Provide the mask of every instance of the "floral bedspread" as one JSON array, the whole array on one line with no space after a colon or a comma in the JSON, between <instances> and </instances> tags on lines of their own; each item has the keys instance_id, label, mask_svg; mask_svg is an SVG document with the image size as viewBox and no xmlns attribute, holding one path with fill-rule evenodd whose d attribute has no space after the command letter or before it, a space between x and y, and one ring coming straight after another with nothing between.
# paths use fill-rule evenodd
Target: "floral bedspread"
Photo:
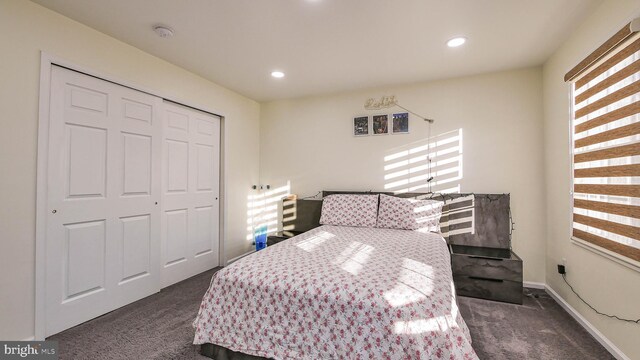
<instances>
[{"instance_id":1,"label":"floral bedspread","mask_svg":"<svg viewBox=\"0 0 640 360\"><path fill-rule=\"evenodd\" d=\"M212 343L251 355L281 359L476 359L468 329L458 310L452 279L449 252L441 235L407 230L329 226L322 226L313 230L243 258L216 273L204 297L194 325L196 329L194 344Z\"/></svg>"}]
</instances>

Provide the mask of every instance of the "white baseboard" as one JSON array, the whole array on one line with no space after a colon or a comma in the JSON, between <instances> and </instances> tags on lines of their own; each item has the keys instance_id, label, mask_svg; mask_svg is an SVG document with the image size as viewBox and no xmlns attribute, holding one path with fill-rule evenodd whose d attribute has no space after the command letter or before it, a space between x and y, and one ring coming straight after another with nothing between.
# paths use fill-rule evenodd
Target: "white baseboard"
<instances>
[{"instance_id":1,"label":"white baseboard","mask_svg":"<svg viewBox=\"0 0 640 360\"><path fill-rule=\"evenodd\" d=\"M544 289L546 288L546 284L537 282L532 282L524 281L523 284L524 287L531 288L540 289Z\"/></svg>"},{"instance_id":2,"label":"white baseboard","mask_svg":"<svg viewBox=\"0 0 640 360\"><path fill-rule=\"evenodd\" d=\"M225 266L227 266L234 262L238 260L255 252L255 250L251 250L251 251L245 253L241 255L228 260L227 261Z\"/></svg>"},{"instance_id":3,"label":"white baseboard","mask_svg":"<svg viewBox=\"0 0 640 360\"><path fill-rule=\"evenodd\" d=\"M33 336L30 337L22 340L23 341L35 341L35 337Z\"/></svg>"},{"instance_id":4,"label":"white baseboard","mask_svg":"<svg viewBox=\"0 0 640 360\"><path fill-rule=\"evenodd\" d=\"M586 319L549 286L545 285L546 290L558 304L559 304L581 325L604 347L618 360L631 360L626 355L609 340Z\"/></svg>"}]
</instances>

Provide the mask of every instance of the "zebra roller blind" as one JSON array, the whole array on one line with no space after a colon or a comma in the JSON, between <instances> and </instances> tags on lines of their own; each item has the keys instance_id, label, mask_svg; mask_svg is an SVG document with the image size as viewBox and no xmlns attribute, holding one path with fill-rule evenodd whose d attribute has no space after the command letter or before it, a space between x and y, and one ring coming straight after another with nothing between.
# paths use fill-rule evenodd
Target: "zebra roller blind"
<instances>
[{"instance_id":1,"label":"zebra roller blind","mask_svg":"<svg viewBox=\"0 0 640 360\"><path fill-rule=\"evenodd\" d=\"M590 64L577 71L572 69L570 78L572 91L572 195L572 238L586 242L640 263L640 35L631 23L617 34L617 41L610 40L600 55L591 59Z\"/></svg>"}]
</instances>

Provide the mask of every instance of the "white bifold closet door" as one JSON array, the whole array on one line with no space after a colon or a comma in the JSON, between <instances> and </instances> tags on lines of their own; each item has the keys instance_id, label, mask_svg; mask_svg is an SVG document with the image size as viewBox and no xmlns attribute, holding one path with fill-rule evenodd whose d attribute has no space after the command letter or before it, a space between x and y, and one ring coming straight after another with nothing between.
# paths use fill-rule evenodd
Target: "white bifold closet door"
<instances>
[{"instance_id":1,"label":"white bifold closet door","mask_svg":"<svg viewBox=\"0 0 640 360\"><path fill-rule=\"evenodd\" d=\"M163 118L162 231L162 287L167 286L219 265L219 197L220 117L165 101Z\"/></svg>"},{"instance_id":2,"label":"white bifold closet door","mask_svg":"<svg viewBox=\"0 0 640 360\"><path fill-rule=\"evenodd\" d=\"M164 101L159 97L53 65L51 79L47 185L47 218L45 280L45 335L51 335L157 292L162 288L219 265L219 202L220 118L212 115Z\"/></svg>"},{"instance_id":3,"label":"white bifold closet door","mask_svg":"<svg viewBox=\"0 0 640 360\"><path fill-rule=\"evenodd\" d=\"M160 262L161 137L162 125L160 121L162 99L99 79L54 66L51 81L48 175L48 209L46 247L46 335L53 334L159 291L161 283Z\"/></svg>"}]
</instances>

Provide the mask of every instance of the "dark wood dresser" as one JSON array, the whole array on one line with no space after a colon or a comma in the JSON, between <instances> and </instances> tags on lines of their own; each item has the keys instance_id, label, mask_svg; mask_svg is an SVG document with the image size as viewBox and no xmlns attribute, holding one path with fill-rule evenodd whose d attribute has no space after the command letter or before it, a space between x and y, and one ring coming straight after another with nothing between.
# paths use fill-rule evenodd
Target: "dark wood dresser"
<instances>
[{"instance_id":1,"label":"dark wood dresser","mask_svg":"<svg viewBox=\"0 0 640 360\"><path fill-rule=\"evenodd\" d=\"M509 194L483 194L467 195L456 195L456 199L445 199L442 224L448 225L452 231L448 238L454 283L458 295L512 303L522 304L523 288L523 260L511 250L511 235L510 198Z\"/></svg>"},{"instance_id":2,"label":"dark wood dresser","mask_svg":"<svg viewBox=\"0 0 640 360\"><path fill-rule=\"evenodd\" d=\"M476 247L456 245L450 245L453 277L456 289L458 295L522 304L523 284L523 264L521 259L512 251L508 249L503 249Z\"/></svg>"}]
</instances>

